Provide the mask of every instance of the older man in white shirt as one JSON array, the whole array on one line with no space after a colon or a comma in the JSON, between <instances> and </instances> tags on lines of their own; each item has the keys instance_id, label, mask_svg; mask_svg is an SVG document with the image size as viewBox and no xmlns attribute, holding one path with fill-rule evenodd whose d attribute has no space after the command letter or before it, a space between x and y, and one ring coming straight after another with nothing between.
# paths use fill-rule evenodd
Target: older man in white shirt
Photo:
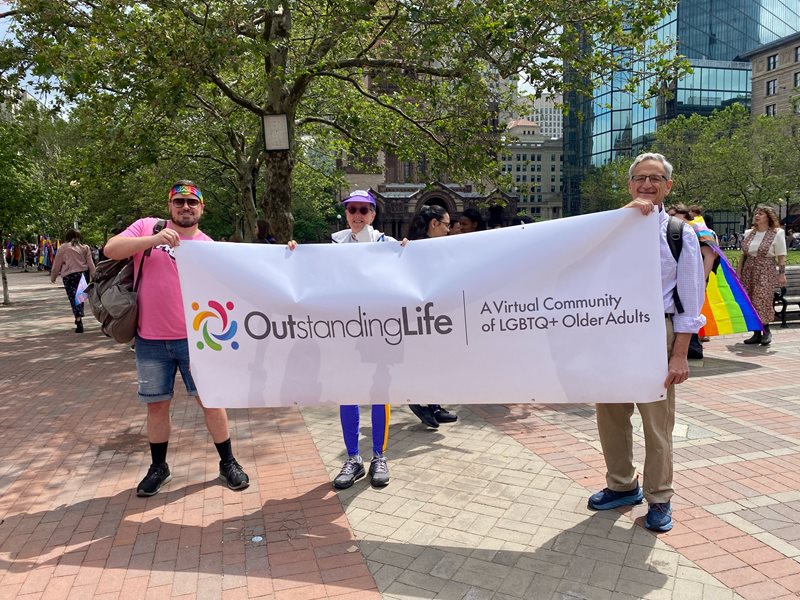
<instances>
[{"instance_id":1,"label":"older man in white shirt","mask_svg":"<svg viewBox=\"0 0 800 600\"><path fill-rule=\"evenodd\" d=\"M664 211L663 202L672 187L672 166L662 154L646 153L637 157L629 169L629 190L632 200L625 208L636 208L646 215L655 210L659 210L660 226L660 256L662 291L667 334L668 374L664 384L667 389L666 400L637 404L643 423L646 453L643 474L643 487L639 485L633 458L632 414L633 404L598 404L596 408L598 429L607 469L607 487L589 497L588 507L597 510L605 510L621 506L639 504L646 498L649 505L645 526L653 531L667 532L673 527L671 506L673 470L673 455L672 436L675 418L675 385L684 382L689 376L687 352L691 336L705 323L701 313L705 290L705 283L702 258L696 235L689 225L682 228L682 249L677 262L667 241L669 215ZM679 300L676 307L675 289Z\"/></svg>"}]
</instances>

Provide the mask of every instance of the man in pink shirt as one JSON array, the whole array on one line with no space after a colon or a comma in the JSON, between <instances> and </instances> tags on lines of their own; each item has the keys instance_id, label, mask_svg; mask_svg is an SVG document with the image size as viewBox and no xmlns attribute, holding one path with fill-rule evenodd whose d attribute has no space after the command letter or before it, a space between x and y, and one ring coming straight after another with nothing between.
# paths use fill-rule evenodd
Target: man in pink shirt
<instances>
[{"instance_id":1,"label":"man in pink shirt","mask_svg":"<svg viewBox=\"0 0 800 600\"><path fill-rule=\"evenodd\" d=\"M164 228L154 234L157 218L146 218L138 220L107 242L103 252L109 258L118 260L134 256L135 278L143 277L138 288L139 321L135 345L139 399L147 405L147 426L152 462L147 474L137 487L137 496L153 496L172 478L166 459L170 430L170 402L172 398L176 371L180 371L189 395L194 396L204 413L206 425L220 456L220 477L231 489L240 490L249 486L249 478L233 456L226 410L222 408L207 408L202 405L190 372L188 342L180 285L173 250L182 240L213 241L198 228L204 207L202 193L192 181L182 180L173 185L169 193L170 219ZM142 257L148 250L141 273L138 272Z\"/></svg>"}]
</instances>

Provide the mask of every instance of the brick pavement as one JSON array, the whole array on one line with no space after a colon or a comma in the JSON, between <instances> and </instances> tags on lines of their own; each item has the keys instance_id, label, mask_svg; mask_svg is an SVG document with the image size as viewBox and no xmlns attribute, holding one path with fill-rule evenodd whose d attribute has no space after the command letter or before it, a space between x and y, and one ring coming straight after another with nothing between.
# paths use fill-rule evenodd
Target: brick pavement
<instances>
[{"instance_id":1,"label":"brick pavement","mask_svg":"<svg viewBox=\"0 0 800 600\"><path fill-rule=\"evenodd\" d=\"M0 308L0 567L0 598L313 598L461 599L797 598L800 590L800 397L796 378L800 361L800 329L777 330L771 348L745 348L737 335L707 343L705 362L693 364L694 377L679 389L675 445L676 467L675 530L657 537L640 526L644 507L595 514L585 508L587 493L603 486L604 469L591 406L459 406L460 421L435 431L422 427L406 408L393 408L389 450L392 484L374 491L363 481L336 495L329 485L343 458L336 407L230 411L235 451L254 482L244 493L231 492L217 482L217 457L196 406L181 391L173 404L173 431L169 457L174 479L157 496L140 500L132 491L149 464L143 411L136 402L133 354L103 337L90 320L85 335L74 335L63 289L49 284L46 274L11 272L12 306Z\"/></svg>"}]
</instances>

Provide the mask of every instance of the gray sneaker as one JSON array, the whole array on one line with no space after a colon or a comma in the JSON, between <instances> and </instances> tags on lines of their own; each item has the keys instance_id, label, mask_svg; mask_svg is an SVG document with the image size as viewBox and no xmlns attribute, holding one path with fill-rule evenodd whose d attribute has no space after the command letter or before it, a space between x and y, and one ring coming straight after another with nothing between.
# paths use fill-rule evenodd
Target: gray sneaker
<instances>
[{"instance_id":1,"label":"gray sneaker","mask_svg":"<svg viewBox=\"0 0 800 600\"><path fill-rule=\"evenodd\" d=\"M333 484L334 488L339 489L345 489L351 487L356 480L364 476L365 472L363 462L359 456L354 457L349 457L344 463L339 475L334 479Z\"/></svg>"},{"instance_id":2,"label":"gray sneaker","mask_svg":"<svg viewBox=\"0 0 800 600\"><path fill-rule=\"evenodd\" d=\"M376 456L372 459L369 471L371 479L371 485L377 487L382 487L388 485L389 481L389 472L385 455Z\"/></svg>"}]
</instances>

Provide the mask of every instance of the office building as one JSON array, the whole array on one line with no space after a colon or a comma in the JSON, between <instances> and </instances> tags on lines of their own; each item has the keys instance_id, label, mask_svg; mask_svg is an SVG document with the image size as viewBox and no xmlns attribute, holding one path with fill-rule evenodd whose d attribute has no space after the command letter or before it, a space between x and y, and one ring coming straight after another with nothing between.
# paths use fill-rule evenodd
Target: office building
<instances>
[{"instance_id":1,"label":"office building","mask_svg":"<svg viewBox=\"0 0 800 600\"><path fill-rule=\"evenodd\" d=\"M620 156L632 156L649 147L659 126L680 115L698 114L707 115L734 102L750 103L750 63L740 58L750 50L800 31L800 2L796 0L679 0L677 7L657 25L656 34L660 40L677 39L676 53L688 58L694 72L668 84L671 97L652 100L649 106L642 102L647 88L655 82L646 78L638 87L637 93L632 95L622 90L630 74L623 71L611 74L604 85L596 89L593 98L582 98L573 94L567 95L567 101L573 113L565 120L564 153L565 169L564 210L567 215L578 214L580 210L580 183L589 166L601 166ZM628 50L618 49L621 54Z\"/></svg>"},{"instance_id":2,"label":"office building","mask_svg":"<svg viewBox=\"0 0 800 600\"><path fill-rule=\"evenodd\" d=\"M762 46L742 55L742 59L749 60L752 65L752 115L764 114L773 116L791 114L800 114L800 31L769 44Z\"/></svg>"},{"instance_id":3,"label":"office building","mask_svg":"<svg viewBox=\"0 0 800 600\"><path fill-rule=\"evenodd\" d=\"M562 141L542 135L540 125L526 118L509 122L507 129L507 141L504 145L501 166L502 173L510 178L510 189L509 193L517 197L517 211L537 219L550 219L562 216L561 182L562 178Z\"/></svg>"},{"instance_id":4,"label":"office building","mask_svg":"<svg viewBox=\"0 0 800 600\"><path fill-rule=\"evenodd\" d=\"M531 98L530 103L531 111L524 118L534 122L539 126L541 135L545 137L554 138L563 138L563 123L564 121L563 112L560 106L563 102L561 95L544 93L540 98Z\"/></svg>"}]
</instances>

